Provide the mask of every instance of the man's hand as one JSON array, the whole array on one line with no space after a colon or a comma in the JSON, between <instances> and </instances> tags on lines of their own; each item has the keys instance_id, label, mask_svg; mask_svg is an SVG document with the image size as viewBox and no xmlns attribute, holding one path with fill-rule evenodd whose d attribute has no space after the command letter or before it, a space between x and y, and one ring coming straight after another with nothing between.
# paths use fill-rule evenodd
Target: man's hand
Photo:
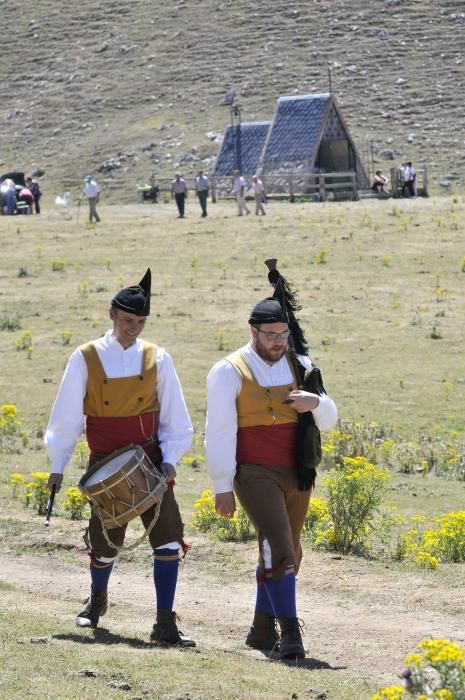
<instances>
[{"instance_id":1,"label":"man's hand","mask_svg":"<svg viewBox=\"0 0 465 700\"><path fill-rule=\"evenodd\" d=\"M319 404L319 395L301 390L293 390L290 394L286 403L290 403L292 407L299 413L311 411L315 409Z\"/></svg>"},{"instance_id":2,"label":"man's hand","mask_svg":"<svg viewBox=\"0 0 465 700\"><path fill-rule=\"evenodd\" d=\"M215 495L215 509L218 514L224 517L228 517L229 518L233 517L234 513L236 509L235 497L233 491L229 492L221 493Z\"/></svg>"},{"instance_id":3,"label":"man's hand","mask_svg":"<svg viewBox=\"0 0 465 700\"><path fill-rule=\"evenodd\" d=\"M174 466L169 463L165 462L163 462L160 466L160 470L163 475L165 476L167 482L170 482L174 480L176 476L176 470Z\"/></svg>"},{"instance_id":4,"label":"man's hand","mask_svg":"<svg viewBox=\"0 0 465 700\"><path fill-rule=\"evenodd\" d=\"M56 492L60 491L63 479L63 474L61 473L54 473L52 472L49 476L49 477L47 485L50 491L52 491L53 486L56 486Z\"/></svg>"}]
</instances>

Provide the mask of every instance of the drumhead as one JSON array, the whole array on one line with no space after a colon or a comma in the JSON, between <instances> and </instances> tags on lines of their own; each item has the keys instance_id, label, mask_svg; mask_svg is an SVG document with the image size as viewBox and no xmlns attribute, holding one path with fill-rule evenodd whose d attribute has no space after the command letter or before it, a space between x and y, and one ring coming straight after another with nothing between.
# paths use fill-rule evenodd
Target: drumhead
<instances>
[{"instance_id":1,"label":"drumhead","mask_svg":"<svg viewBox=\"0 0 465 700\"><path fill-rule=\"evenodd\" d=\"M138 447L124 451L123 453L116 456L104 464L85 480L85 486L87 487L95 485L103 481L117 472L131 460L137 451Z\"/></svg>"}]
</instances>

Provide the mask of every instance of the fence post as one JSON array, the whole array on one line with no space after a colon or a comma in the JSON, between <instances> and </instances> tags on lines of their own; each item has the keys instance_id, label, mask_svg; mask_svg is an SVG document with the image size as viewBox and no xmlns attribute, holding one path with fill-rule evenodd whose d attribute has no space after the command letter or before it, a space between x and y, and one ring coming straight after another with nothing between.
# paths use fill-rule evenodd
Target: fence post
<instances>
[{"instance_id":1,"label":"fence post","mask_svg":"<svg viewBox=\"0 0 465 700\"><path fill-rule=\"evenodd\" d=\"M424 166L423 175L423 196L427 197L429 196L428 191L428 183L427 168L428 167Z\"/></svg>"},{"instance_id":2,"label":"fence post","mask_svg":"<svg viewBox=\"0 0 465 700\"><path fill-rule=\"evenodd\" d=\"M290 202L292 203L295 201L294 190L293 176L292 173L290 173L289 178L289 194Z\"/></svg>"},{"instance_id":3,"label":"fence post","mask_svg":"<svg viewBox=\"0 0 465 700\"><path fill-rule=\"evenodd\" d=\"M394 197L396 193L398 186L398 168L391 168L390 170L391 184L391 192Z\"/></svg>"},{"instance_id":4,"label":"fence post","mask_svg":"<svg viewBox=\"0 0 465 700\"><path fill-rule=\"evenodd\" d=\"M325 178L324 174L323 176L321 173L318 177L319 189L320 200L323 202L326 201L325 179Z\"/></svg>"},{"instance_id":5,"label":"fence post","mask_svg":"<svg viewBox=\"0 0 465 700\"><path fill-rule=\"evenodd\" d=\"M353 201L357 201L359 198L359 196L354 173L352 173L351 176L352 191L353 197Z\"/></svg>"},{"instance_id":6,"label":"fence post","mask_svg":"<svg viewBox=\"0 0 465 700\"><path fill-rule=\"evenodd\" d=\"M211 181L211 197L212 203L216 203L216 176L212 176Z\"/></svg>"}]
</instances>

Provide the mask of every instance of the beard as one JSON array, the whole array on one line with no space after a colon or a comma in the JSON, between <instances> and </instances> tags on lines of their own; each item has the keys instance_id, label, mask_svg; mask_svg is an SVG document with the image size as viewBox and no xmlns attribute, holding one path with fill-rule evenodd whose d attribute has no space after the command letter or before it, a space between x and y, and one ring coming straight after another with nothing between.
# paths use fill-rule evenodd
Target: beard
<instances>
[{"instance_id":1,"label":"beard","mask_svg":"<svg viewBox=\"0 0 465 700\"><path fill-rule=\"evenodd\" d=\"M283 345L281 344L275 346L267 347L263 345L258 336L255 341L254 348L259 356L265 361L274 363L280 360L285 354L287 347L287 343Z\"/></svg>"}]
</instances>

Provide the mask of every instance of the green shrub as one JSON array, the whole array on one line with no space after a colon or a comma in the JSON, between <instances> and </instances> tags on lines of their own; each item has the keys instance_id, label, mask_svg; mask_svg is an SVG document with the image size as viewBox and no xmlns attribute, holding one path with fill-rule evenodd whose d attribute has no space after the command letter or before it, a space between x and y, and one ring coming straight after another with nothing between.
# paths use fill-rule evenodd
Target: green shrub
<instances>
[{"instance_id":1,"label":"green shrub","mask_svg":"<svg viewBox=\"0 0 465 700\"><path fill-rule=\"evenodd\" d=\"M84 517L88 504L88 500L84 494L76 487L70 487L65 493L65 499L62 504L65 511L69 512L72 520L80 520Z\"/></svg>"},{"instance_id":2,"label":"green shrub","mask_svg":"<svg viewBox=\"0 0 465 700\"><path fill-rule=\"evenodd\" d=\"M344 458L362 456L372 463L397 467L401 473L433 473L437 476L465 480L465 446L456 440L433 437L429 434L420 434L416 442L393 438L391 428L374 423L368 424L339 420L337 427L325 434L323 444L323 466L334 467L342 466ZM444 389L449 397L451 390L450 384L443 382Z\"/></svg>"},{"instance_id":3,"label":"green shrub","mask_svg":"<svg viewBox=\"0 0 465 700\"><path fill-rule=\"evenodd\" d=\"M23 496L26 485L26 480L24 475L20 473L11 473L10 476L10 484L12 491L12 498L18 498L21 494Z\"/></svg>"},{"instance_id":4,"label":"green shrub","mask_svg":"<svg viewBox=\"0 0 465 700\"><path fill-rule=\"evenodd\" d=\"M327 504L321 499L312 496L309 505L307 515L305 519L302 534L303 539L309 542L316 547L321 546L326 540L331 529L332 525L330 516L328 512Z\"/></svg>"},{"instance_id":5,"label":"green shrub","mask_svg":"<svg viewBox=\"0 0 465 700\"><path fill-rule=\"evenodd\" d=\"M52 271L64 271L66 265L66 261L63 259L52 259L51 262Z\"/></svg>"},{"instance_id":6,"label":"green shrub","mask_svg":"<svg viewBox=\"0 0 465 700\"><path fill-rule=\"evenodd\" d=\"M66 329L61 332L62 340L62 344L65 345L69 345L73 336L73 334L70 330Z\"/></svg>"},{"instance_id":7,"label":"green shrub","mask_svg":"<svg viewBox=\"0 0 465 700\"><path fill-rule=\"evenodd\" d=\"M231 518L224 518L220 516L215 528L216 534L219 540L224 541L246 542L254 539L255 535L255 531L248 517L242 507L239 505L236 510L235 515Z\"/></svg>"},{"instance_id":8,"label":"green shrub","mask_svg":"<svg viewBox=\"0 0 465 700\"><path fill-rule=\"evenodd\" d=\"M0 319L0 330L6 330L10 331L17 330L21 328L21 321L20 316L16 313L10 314L5 312Z\"/></svg>"},{"instance_id":9,"label":"green shrub","mask_svg":"<svg viewBox=\"0 0 465 700\"><path fill-rule=\"evenodd\" d=\"M400 673L405 682L405 686L392 686L383 688L370 698L373 700L406 700L413 698L417 700L458 700L465 697L465 649L448 640L438 639L429 639L421 641L418 647L418 651L405 658L406 668Z\"/></svg>"},{"instance_id":10,"label":"green shrub","mask_svg":"<svg viewBox=\"0 0 465 700\"><path fill-rule=\"evenodd\" d=\"M392 431L388 428L377 423L364 424L357 422L339 420L336 428L328 432L325 438L323 446L324 464L329 467L335 467L342 466L345 457L364 457L372 463L390 463L390 458L393 446Z\"/></svg>"},{"instance_id":11,"label":"green shrub","mask_svg":"<svg viewBox=\"0 0 465 700\"><path fill-rule=\"evenodd\" d=\"M47 484L49 475L45 472L32 472L31 477L32 481L26 485L26 505L32 504L40 516L46 513L47 504L50 494Z\"/></svg>"},{"instance_id":12,"label":"green shrub","mask_svg":"<svg viewBox=\"0 0 465 700\"><path fill-rule=\"evenodd\" d=\"M28 438L27 433L20 428L22 422L18 417L16 405L11 404L0 405L0 453L16 453L20 452L19 442L24 447L28 442Z\"/></svg>"},{"instance_id":13,"label":"green shrub","mask_svg":"<svg viewBox=\"0 0 465 700\"><path fill-rule=\"evenodd\" d=\"M76 444L74 452L75 459L77 463L80 468L85 468L87 465L90 452L86 440L80 439Z\"/></svg>"},{"instance_id":14,"label":"green shrub","mask_svg":"<svg viewBox=\"0 0 465 700\"><path fill-rule=\"evenodd\" d=\"M218 518L215 509L213 494L212 490L205 490L194 504L194 513L192 517L192 526L197 530L201 532L208 532L212 530Z\"/></svg>"},{"instance_id":15,"label":"green shrub","mask_svg":"<svg viewBox=\"0 0 465 700\"><path fill-rule=\"evenodd\" d=\"M214 496L212 490L206 490L201 495L194 505L194 513L192 519L192 526L196 529L202 532L208 532L221 541L247 542L255 537L255 531L247 515L239 504L233 518L226 518L221 516L216 513L215 508Z\"/></svg>"},{"instance_id":16,"label":"green shrub","mask_svg":"<svg viewBox=\"0 0 465 700\"><path fill-rule=\"evenodd\" d=\"M377 510L386 494L390 475L386 470L375 466L363 457L347 458L343 459L344 467L330 472L323 482L328 496L327 503L328 512L332 522L332 530L328 530L329 544L336 551L347 553L355 549L363 549L369 534L369 528L373 521Z\"/></svg>"},{"instance_id":17,"label":"green shrub","mask_svg":"<svg viewBox=\"0 0 465 700\"><path fill-rule=\"evenodd\" d=\"M410 518L410 529L398 537L396 556L399 560L409 561L419 566L430 568L437 568L442 561L456 563L465 561L465 511L458 512L450 512L439 517L433 518L433 527L425 528L426 518L421 515L415 515Z\"/></svg>"},{"instance_id":18,"label":"green shrub","mask_svg":"<svg viewBox=\"0 0 465 700\"><path fill-rule=\"evenodd\" d=\"M29 330L25 330L16 340L16 348L19 352L23 350L28 351L32 350L32 332Z\"/></svg>"}]
</instances>

